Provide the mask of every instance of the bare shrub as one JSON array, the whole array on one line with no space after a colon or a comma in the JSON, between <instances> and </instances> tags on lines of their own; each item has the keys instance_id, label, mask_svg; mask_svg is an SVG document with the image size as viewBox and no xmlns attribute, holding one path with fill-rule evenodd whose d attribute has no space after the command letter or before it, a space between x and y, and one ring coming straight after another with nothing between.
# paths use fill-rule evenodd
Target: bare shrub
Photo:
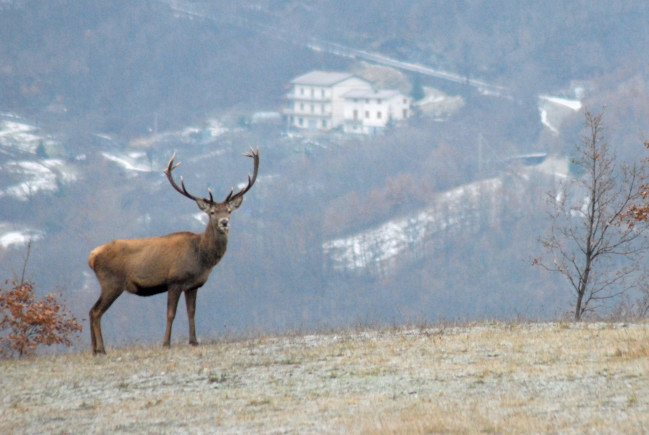
<instances>
[{"instance_id":1,"label":"bare shrub","mask_svg":"<svg viewBox=\"0 0 649 435\"><path fill-rule=\"evenodd\" d=\"M33 353L37 346L60 344L71 346L73 337L82 331L82 327L77 320L57 298L52 292L41 299L37 300L34 289L34 284L25 280L25 270L31 246L31 242L28 246L23 268L21 279L17 281L5 281L5 287L10 285L9 289L0 287L0 358L5 358L16 355L21 356Z\"/></svg>"}]
</instances>

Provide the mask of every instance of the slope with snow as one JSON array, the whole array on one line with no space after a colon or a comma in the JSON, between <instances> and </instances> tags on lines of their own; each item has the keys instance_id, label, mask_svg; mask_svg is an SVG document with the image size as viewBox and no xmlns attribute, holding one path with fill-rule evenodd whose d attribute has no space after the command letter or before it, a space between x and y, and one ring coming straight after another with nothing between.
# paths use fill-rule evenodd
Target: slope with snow
<instances>
[{"instance_id":1,"label":"slope with snow","mask_svg":"<svg viewBox=\"0 0 649 435\"><path fill-rule=\"evenodd\" d=\"M497 222L505 210L507 200L515 196L522 196L526 194L526 184L532 171L556 178L563 178L567 176L568 166L564 159L551 158L534 168L522 168L512 177L506 174L499 177L481 180L455 188L440 194L434 200L432 205L420 211L407 216L391 220L378 226L349 236L328 241L322 244L324 256L332 270L338 272L359 272L382 276L386 274L401 260L413 257L424 248L435 249L436 235L458 231L465 233L474 233Z\"/></svg>"},{"instance_id":2,"label":"slope with snow","mask_svg":"<svg viewBox=\"0 0 649 435\"><path fill-rule=\"evenodd\" d=\"M552 96L548 95L540 95L538 101L538 107L541 123L555 135L558 135L562 123L568 116L577 112L584 106L579 100Z\"/></svg>"},{"instance_id":3,"label":"slope with snow","mask_svg":"<svg viewBox=\"0 0 649 435\"><path fill-rule=\"evenodd\" d=\"M325 257L329 259L331 268L336 271L354 271L369 269L374 273L381 275L388 270L400 256L416 251L429 242L434 234L454 228L461 228L471 231L471 223L481 219L485 207L491 211L495 208L503 186L502 178L491 178L455 188L439 195L433 205L412 215L391 220L377 227L346 237L325 242L322 247L324 251Z\"/></svg>"}]
</instances>

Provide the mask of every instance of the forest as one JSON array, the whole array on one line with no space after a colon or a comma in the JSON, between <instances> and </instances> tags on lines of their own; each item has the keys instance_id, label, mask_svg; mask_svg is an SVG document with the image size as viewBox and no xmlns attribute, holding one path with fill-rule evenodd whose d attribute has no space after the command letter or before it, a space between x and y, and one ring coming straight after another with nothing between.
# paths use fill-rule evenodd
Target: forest
<instances>
[{"instance_id":1,"label":"forest","mask_svg":"<svg viewBox=\"0 0 649 435\"><path fill-rule=\"evenodd\" d=\"M22 116L63 147L56 156L78 173L76 182L60 182L55 193L35 193L26 201L0 195L0 222L25 222L46 234L33 245L27 272L40 292L61 292L75 315L84 320L100 289L86 262L90 250L113 239L150 236L185 230L203 231L195 206L172 190L161 172L175 150L183 164L178 170L191 190L223 196L251 170L242 154L252 146L261 148L260 178L233 217L229 251L199 294L198 329L200 338L245 331L343 327L366 324L524 318L539 319L563 317L570 309L571 292L559 278L529 265L541 251L538 240L547 227L546 197L556 186L551 178L535 174L521 183L518 154L541 153L570 159L583 132L583 113L577 111L564 119L557 134L543 126L538 111L538 95L573 97L573 82L587 83L583 106L605 114L606 136L621 163L645 158L643 147L649 116L647 72L649 7L642 1L584 1L558 6L505 0L373 2L371 7L351 2L327 1L186 2L205 17L180 13L164 0L82 2L17 0L0 3L0 113ZM359 67L357 60L307 49L304 40L317 38L443 69L505 87L507 96L486 95L469 86L404 72L408 81L463 98L462 110L442 119L421 114L377 137L346 137L337 132L305 137L287 132L281 123L250 123L253 112L281 109L287 82L310 69L349 71ZM476 217L469 231L458 229L442 232L402 260L387 274L341 273L329 267L322 248L324 242L357 233L434 205L442 192L491 177L503 180L498 218ZM139 298L125 294L104 317L107 345L136 340L162 340L166 297ZM105 157L106 153L143 153L151 171L128 171ZM0 249L0 261L8 279L23 266L21 248ZM216 118L224 132L208 139L171 134L195 125L200 129ZM11 161L38 158L37 153L2 147L0 166L7 168ZM187 327L181 314L172 338L185 341ZM18 175L1 175L3 192ZM610 314L623 299L602 308L601 315Z\"/></svg>"}]
</instances>

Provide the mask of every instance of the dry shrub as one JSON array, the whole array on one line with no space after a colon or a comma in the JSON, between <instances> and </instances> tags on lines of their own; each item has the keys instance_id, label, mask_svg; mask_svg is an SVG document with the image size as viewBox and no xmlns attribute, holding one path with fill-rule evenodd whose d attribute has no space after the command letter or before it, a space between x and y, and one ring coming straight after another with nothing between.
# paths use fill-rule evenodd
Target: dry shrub
<instances>
[{"instance_id":1,"label":"dry shrub","mask_svg":"<svg viewBox=\"0 0 649 435\"><path fill-rule=\"evenodd\" d=\"M54 294L48 294L40 300L36 300L33 283L28 282L5 281L5 285L11 285L12 289L6 290L0 287L0 357L5 358L16 354L20 356L33 353L38 345L47 345L62 344L68 346L72 345L71 338L80 332L82 328L75 317L71 315L62 303L58 301Z\"/></svg>"}]
</instances>

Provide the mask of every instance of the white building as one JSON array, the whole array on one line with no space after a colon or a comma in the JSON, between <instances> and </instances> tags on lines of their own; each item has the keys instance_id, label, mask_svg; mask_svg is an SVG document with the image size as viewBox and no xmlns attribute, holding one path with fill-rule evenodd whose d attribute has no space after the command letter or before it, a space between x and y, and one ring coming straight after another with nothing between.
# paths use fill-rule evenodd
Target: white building
<instances>
[{"instance_id":1,"label":"white building","mask_svg":"<svg viewBox=\"0 0 649 435\"><path fill-rule=\"evenodd\" d=\"M325 131L342 126L345 132L356 133L373 133L386 126L388 122L407 118L410 114L410 99L397 91L389 90L375 90L370 82L349 73L318 71L313 71L296 78L290 82L291 88L286 96L289 102L288 106L283 112L287 119L289 128Z\"/></svg>"},{"instance_id":2,"label":"white building","mask_svg":"<svg viewBox=\"0 0 649 435\"><path fill-rule=\"evenodd\" d=\"M377 91L373 90L368 91L364 90L353 90L343 95L345 101L344 108L344 124L343 128L346 133L355 133L374 134L391 122L407 119L410 115L410 109L411 99L400 92L395 90L381 90Z\"/></svg>"}]
</instances>

